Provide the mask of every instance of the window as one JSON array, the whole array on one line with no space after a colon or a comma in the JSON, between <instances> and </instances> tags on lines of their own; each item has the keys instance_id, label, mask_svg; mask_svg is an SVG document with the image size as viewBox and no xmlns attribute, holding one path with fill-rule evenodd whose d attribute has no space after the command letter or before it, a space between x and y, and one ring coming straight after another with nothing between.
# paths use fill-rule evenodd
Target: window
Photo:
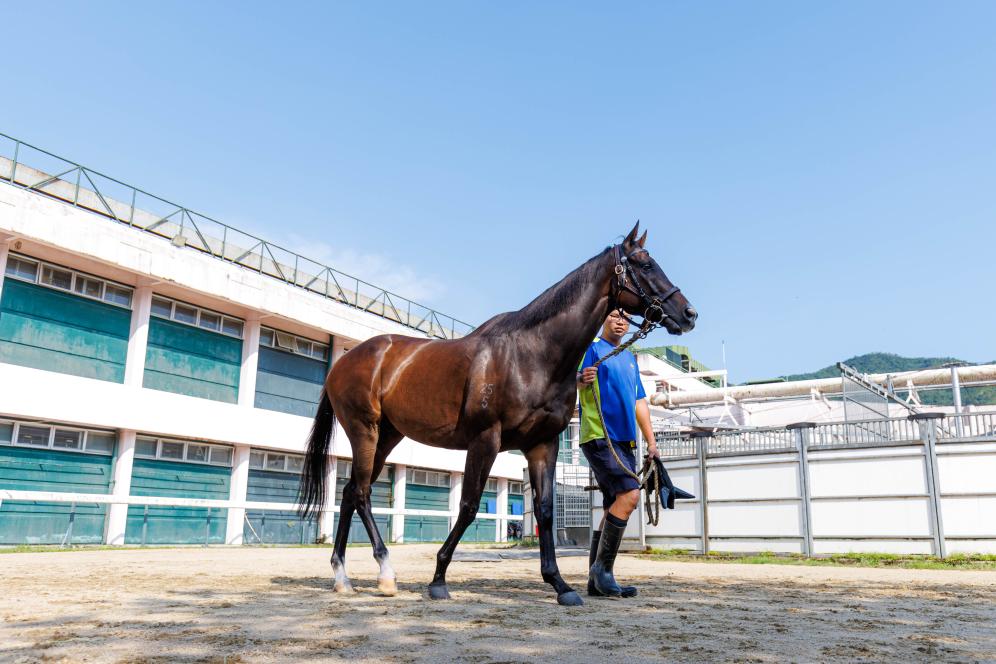
<instances>
[{"instance_id":1,"label":"window","mask_svg":"<svg viewBox=\"0 0 996 664\"><path fill-rule=\"evenodd\" d=\"M498 480L495 478L489 478L486 482L485 488L484 490L488 492L498 492Z\"/></svg>"},{"instance_id":2,"label":"window","mask_svg":"<svg viewBox=\"0 0 996 664\"><path fill-rule=\"evenodd\" d=\"M267 328L261 328L260 339L260 346L268 346L321 361L327 361L329 346L306 338Z\"/></svg>"},{"instance_id":3,"label":"window","mask_svg":"<svg viewBox=\"0 0 996 664\"><path fill-rule=\"evenodd\" d=\"M63 290L71 290L73 275L71 271L63 270L48 265L44 265L42 270L41 283Z\"/></svg>"},{"instance_id":4,"label":"window","mask_svg":"<svg viewBox=\"0 0 996 664\"><path fill-rule=\"evenodd\" d=\"M232 462L233 449L230 447L212 446L210 454L210 464L231 466Z\"/></svg>"},{"instance_id":5,"label":"window","mask_svg":"<svg viewBox=\"0 0 996 664\"><path fill-rule=\"evenodd\" d=\"M216 331L220 330L221 326L221 315L210 313L203 310L200 314L200 322L199 320L200 327Z\"/></svg>"},{"instance_id":6,"label":"window","mask_svg":"<svg viewBox=\"0 0 996 664\"><path fill-rule=\"evenodd\" d=\"M13 256L9 256L5 272L9 276L34 282L37 280L38 263Z\"/></svg>"},{"instance_id":7,"label":"window","mask_svg":"<svg viewBox=\"0 0 996 664\"><path fill-rule=\"evenodd\" d=\"M157 455L158 441L154 439L138 438L136 442L135 453L136 456L151 458L156 458Z\"/></svg>"},{"instance_id":8,"label":"window","mask_svg":"<svg viewBox=\"0 0 996 664\"><path fill-rule=\"evenodd\" d=\"M16 422L2 421L0 425L0 445L15 445L69 451L108 454L112 453L115 439L114 433L38 425L34 423L28 424Z\"/></svg>"},{"instance_id":9,"label":"window","mask_svg":"<svg viewBox=\"0 0 996 664\"><path fill-rule=\"evenodd\" d=\"M411 469L411 483L416 484L429 486L446 487L450 487L450 474L446 472L442 472L418 469Z\"/></svg>"},{"instance_id":10,"label":"window","mask_svg":"<svg viewBox=\"0 0 996 664\"><path fill-rule=\"evenodd\" d=\"M178 459L182 460L184 457L184 444L179 442L174 442L162 441L159 454L160 458L167 459Z\"/></svg>"},{"instance_id":11,"label":"window","mask_svg":"<svg viewBox=\"0 0 996 664\"><path fill-rule=\"evenodd\" d=\"M204 463L208 463L209 459L209 448L205 445L187 444L186 453L186 460L194 462Z\"/></svg>"},{"instance_id":12,"label":"window","mask_svg":"<svg viewBox=\"0 0 996 664\"><path fill-rule=\"evenodd\" d=\"M90 431L53 426L4 421L0 421L0 444L52 449L63 451L86 452L105 455L113 452L115 437L112 432Z\"/></svg>"},{"instance_id":13,"label":"window","mask_svg":"<svg viewBox=\"0 0 996 664\"><path fill-rule=\"evenodd\" d=\"M106 302L128 308L130 308L132 303L132 290L109 283L105 284L103 300Z\"/></svg>"},{"instance_id":14,"label":"window","mask_svg":"<svg viewBox=\"0 0 996 664\"><path fill-rule=\"evenodd\" d=\"M60 429L56 429L53 438L53 447L59 449L81 449L83 440L83 431L73 431Z\"/></svg>"},{"instance_id":15,"label":"window","mask_svg":"<svg viewBox=\"0 0 996 664\"><path fill-rule=\"evenodd\" d=\"M204 464L231 466L233 454L233 448L229 446L213 445L205 443L190 442L139 437L136 443L136 456L146 458Z\"/></svg>"},{"instance_id":16,"label":"window","mask_svg":"<svg viewBox=\"0 0 996 664\"><path fill-rule=\"evenodd\" d=\"M153 297L152 300L151 313L154 315L165 318L171 318L172 314L172 301L157 297Z\"/></svg>"},{"instance_id":17,"label":"window","mask_svg":"<svg viewBox=\"0 0 996 664\"><path fill-rule=\"evenodd\" d=\"M46 427L26 426L18 426L17 444L22 445L36 447L48 447L50 433L50 429Z\"/></svg>"},{"instance_id":18,"label":"window","mask_svg":"<svg viewBox=\"0 0 996 664\"><path fill-rule=\"evenodd\" d=\"M243 334L243 323L235 319L224 317L222 325L222 330L225 334L236 337L241 338Z\"/></svg>"},{"instance_id":19,"label":"window","mask_svg":"<svg viewBox=\"0 0 996 664\"><path fill-rule=\"evenodd\" d=\"M243 323L237 319L226 316L217 312L207 310L159 296L153 296L152 301L152 314L158 317L174 320L174 321L240 338L243 336Z\"/></svg>"},{"instance_id":20,"label":"window","mask_svg":"<svg viewBox=\"0 0 996 664\"><path fill-rule=\"evenodd\" d=\"M89 452L108 454L113 453L115 438L113 434L101 432L86 432L85 450Z\"/></svg>"},{"instance_id":21,"label":"window","mask_svg":"<svg viewBox=\"0 0 996 664\"><path fill-rule=\"evenodd\" d=\"M509 493L514 494L523 494L523 482L511 481L508 484L508 489Z\"/></svg>"},{"instance_id":22,"label":"window","mask_svg":"<svg viewBox=\"0 0 996 664\"><path fill-rule=\"evenodd\" d=\"M81 275L76 275L73 290L77 293L95 299L102 299L104 286L104 283L98 280L85 277Z\"/></svg>"},{"instance_id":23,"label":"window","mask_svg":"<svg viewBox=\"0 0 996 664\"><path fill-rule=\"evenodd\" d=\"M177 302L174 306L174 312L173 317L176 321L193 325L197 325L198 310L193 307L181 304Z\"/></svg>"},{"instance_id":24,"label":"window","mask_svg":"<svg viewBox=\"0 0 996 664\"><path fill-rule=\"evenodd\" d=\"M11 254L8 258L5 274L23 280L75 293L83 297L104 301L114 305L130 308L132 299L132 288L115 284L102 279L53 265L32 260Z\"/></svg>"},{"instance_id":25,"label":"window","mask_svg":"<svg viewBox=\"0 0 996 664\"><path fill-rule=\"evenodd\" d=\"M299 473L302 471L304 463L304 457L300 455L296 455L274 452L266 452L259 450L254 450L250 452L250 468L264 470Z\"/></svg>"}]
</instances>

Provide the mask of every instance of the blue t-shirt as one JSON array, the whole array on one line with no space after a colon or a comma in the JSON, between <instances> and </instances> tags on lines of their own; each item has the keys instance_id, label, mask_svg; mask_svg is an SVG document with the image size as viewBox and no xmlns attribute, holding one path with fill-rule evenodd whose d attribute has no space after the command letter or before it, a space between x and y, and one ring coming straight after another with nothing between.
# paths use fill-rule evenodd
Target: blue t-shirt
<instances>
[{"instance_id":1,"label":"blue t-shirt","mask_svg":"<svg viewBox=\"0 0 996 664\"><path fill-rule=\"evenodd\" d=\"M601 427L593 397L593 390L598 395L609 437L614 441L636 441L635 401L647 397L641 382L636 357L628 351L623 351L600 365L593 389L582 387L579 394L581 429L581 443L606 436ZM591 366L602 357L613 351L616 347L599 337L588 347L579 369Z\"/></svg>"}]
</instances>

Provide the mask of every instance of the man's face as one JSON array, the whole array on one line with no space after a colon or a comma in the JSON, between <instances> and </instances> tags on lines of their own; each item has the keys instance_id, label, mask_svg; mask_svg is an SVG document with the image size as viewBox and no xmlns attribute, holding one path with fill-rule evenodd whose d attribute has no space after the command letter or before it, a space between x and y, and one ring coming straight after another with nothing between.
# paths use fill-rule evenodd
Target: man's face
<instances>
[{"instance_id":1,"label":"man's face","mask_svg":"<svg viewBox=\"0 0 996 664\"><path fill-rule=\"evenodd\" d=\"M618 311L613 310L608 316L604 324L603 329L605 336L610 336L618 339L626 334L630 326L628 321L620 315Z\"/></svg>"}]
</instances>

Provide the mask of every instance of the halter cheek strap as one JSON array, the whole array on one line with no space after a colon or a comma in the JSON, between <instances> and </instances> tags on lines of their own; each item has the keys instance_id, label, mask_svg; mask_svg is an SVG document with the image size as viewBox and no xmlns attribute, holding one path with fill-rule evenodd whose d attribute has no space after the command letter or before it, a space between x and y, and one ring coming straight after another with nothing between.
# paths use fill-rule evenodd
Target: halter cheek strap
<instances>
[{"instance_id":1,"label":"halter cheek strap","mask_svg":"<svg viewBox=\"0 0 996 664\"><path fill-rule=\"evenodd\" d=\"M674 285L665 293L658 297L649 297L635 276L630 259L637 253L645 250L638 248L625 257L622 253L622 245L615 245L616 263L614 270L616 277L617 289L612 298L618 304L618 293L624 290L639 298L641 305L645 307L643 315L644 323L641 329L649 323L651 327L647 330L646 334L655 327L662 324L668 317L662 306L681 289ZM620 314L633 325L638 325L625 312L620 310Z\"/></svg>"}]
</instances>

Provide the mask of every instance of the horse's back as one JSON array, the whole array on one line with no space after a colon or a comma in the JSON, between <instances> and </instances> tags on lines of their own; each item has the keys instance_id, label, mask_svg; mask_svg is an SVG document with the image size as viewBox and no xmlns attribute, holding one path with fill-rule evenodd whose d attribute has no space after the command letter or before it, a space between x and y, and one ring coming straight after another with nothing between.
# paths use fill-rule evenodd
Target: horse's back
<instances>
[{"instance_id":1,"label":"horse's back","mask_svg":"<svg viewBox=\"0 0 996 664\"><path fill-rule=\"evenodd\" d=\"M377 421L386 419L405 436L430 445L453 447L453 434L460 415L468 373L474 353L463 341L430 340L398 335L380 335L361 343L336 362L329 375L326 386L335 406Z\"/></svg>"}]
</instances>

